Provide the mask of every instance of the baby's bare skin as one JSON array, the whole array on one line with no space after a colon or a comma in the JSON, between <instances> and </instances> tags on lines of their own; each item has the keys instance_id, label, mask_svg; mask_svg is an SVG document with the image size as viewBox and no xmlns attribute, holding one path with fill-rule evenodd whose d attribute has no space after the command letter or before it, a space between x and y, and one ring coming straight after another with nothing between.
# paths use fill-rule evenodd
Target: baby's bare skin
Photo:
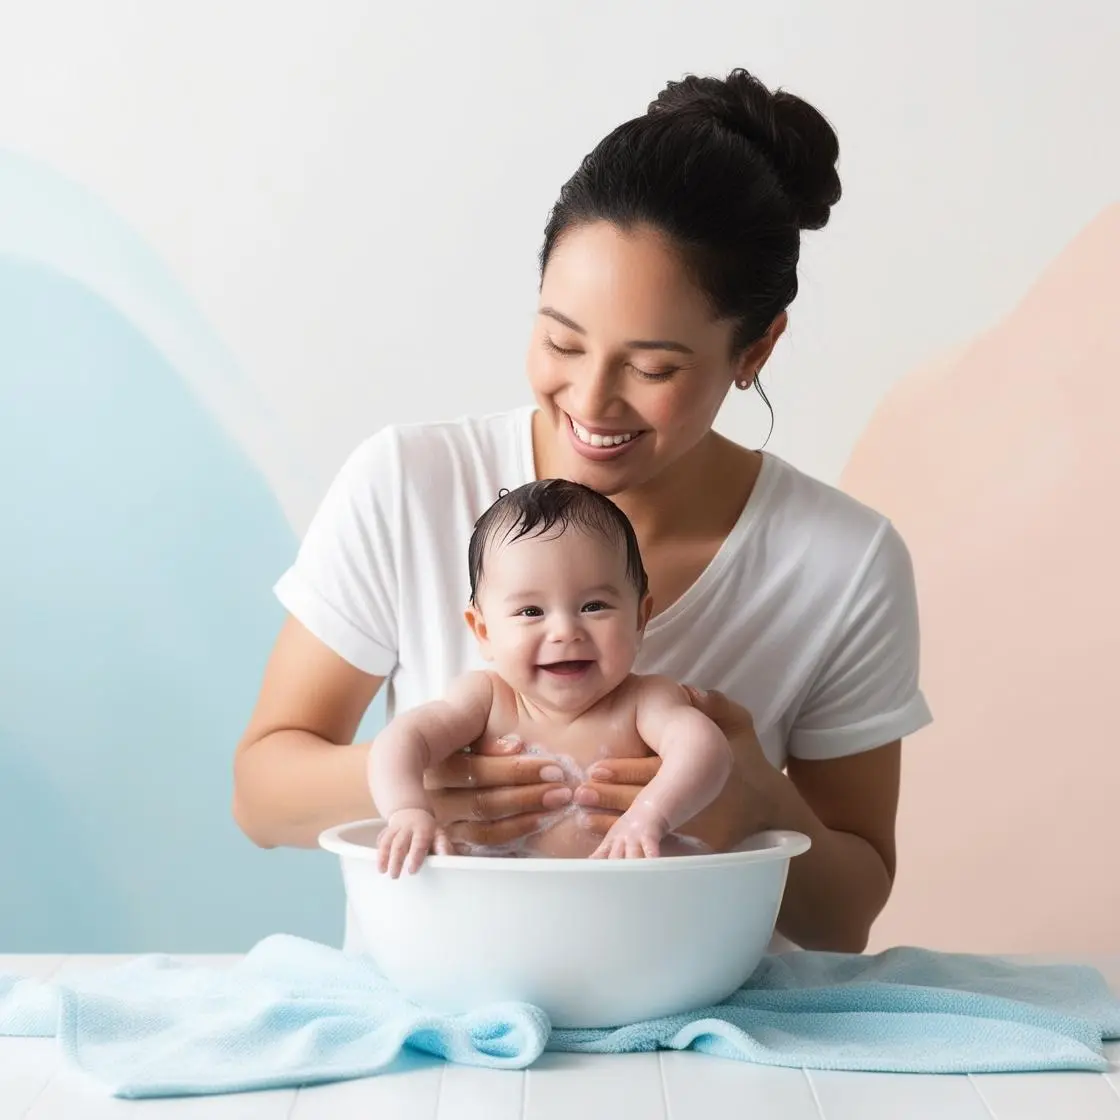
<instances>
[{"instance_id":1,"label":"baby's bare skin","mask_svg":"<svg viewBox=\"0 0 1120 1120\"><path fill-rule=\"evenodd\" d=\"M369 784L378 812L387 822L379 841L379 866L392 875L417 870L429 851L448 852L451 845L434 818L423 772L469 745L517 737L528 752L557 760L573 790L600 759L659 755L661 767L601 841L586 827L582 811L571 803L510 854L562 857L631 858L659 856L664 838L702 810L720 793L731 769L730 747L716 725L692 706L683 687L667 678L635 675L632 671L653 599L634 573L632 550L623 547L627 522L607 498L560 479L526 485L508 496L510 504L525 500L485 549L475 598L465 616L492 671L467 673L453 682L445 697L395 717L370 747ZM585 520L570 525L559 513L541 529L552 503L581 501ZM534 531L516 532L522 515L529 516ZM622 519L615 532L603 524Z\"/></svg>"},{"instance_id":2,"label":"baby's bare skin","mask_svg":"<svg viewBox=\"0 0 1120 1120\"><path fill-rule=\"evenodd\" d=\"M549 717L547 713L536 713L500 678L494 677L494 701L487 728L478 745L482 748L501 740L521 743L525 752L555 760L564 772L564 781L573 790L585 780L594 763L610 758L639 758L654 755L637 733L636 718L641 678L633 676L573 721L563 721ZM544 829L511 845L507 854L561 858L587 858L599 847L602 838L587 828L580 807L570 804L554 814Z\"/></svg>"},{"instance_id":3,"label":"baby's bare skin","mask_svg":"<svg viewBox=\"0 0 1120 1120\"><path fill-rule=\"evenodd\" d=\"M603 840L586 828L575 805L559 811L550 825L509 850L476 849L476 853L577 858L583 857L628 858L662 855L662 840L711 802L723 787L731 768L730 750L722 732L691 706L682 687L662 677L629 675L617 688L578 715L568 717L537 707L493 673L469 673L454 683L447 700L427 704L394 720L375 741L370 753L370 777L379 810L388 823L380 845L380 868L393 874L417 870L429 851L450 852L447 836L436 826L423 780L423 771L461 748L463 742L478 744L517 737L529 752L557 759L574 789L594 763L605 758L643 757L657 752L663 761L657 774ZM663 854L694 850L687 842L669 840Z\"/></svg>"}]
</instances>

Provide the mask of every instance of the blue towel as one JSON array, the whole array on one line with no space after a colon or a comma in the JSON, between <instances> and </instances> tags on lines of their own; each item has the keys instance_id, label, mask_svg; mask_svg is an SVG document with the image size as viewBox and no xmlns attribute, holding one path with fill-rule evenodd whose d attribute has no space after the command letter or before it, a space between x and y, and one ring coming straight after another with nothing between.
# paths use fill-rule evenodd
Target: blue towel
<instances>
[{"instance_id":1,"label":"blue towel","mask_svg":"<svg viewBox=\"0 0 1120 1120\"><path fill-rule=\"evenodd\" d=\"M368 960L295 937L276 935L264 939L230 968L190 964L157 953L53 983L0 976L0 1035L57 1036L68 1060L121 1097L160 1097L297 1086L370 1075L389 1067L406 1048L477 1066L524 1069L546 1049L608 1053L686 1048L753 1063L823 1069L939 1073L1108 1069L1102 1040L1120 1038L1120 1004L1097 971L1083 966L1020 966L997 958L900 948L873 955L796 952L765 957L746 986L721 1005L612 1030L552 1030L544 1012L527 1004L507 1003L456 1016L427 1011L397 995Z\"/></svg>"}]
</instances>

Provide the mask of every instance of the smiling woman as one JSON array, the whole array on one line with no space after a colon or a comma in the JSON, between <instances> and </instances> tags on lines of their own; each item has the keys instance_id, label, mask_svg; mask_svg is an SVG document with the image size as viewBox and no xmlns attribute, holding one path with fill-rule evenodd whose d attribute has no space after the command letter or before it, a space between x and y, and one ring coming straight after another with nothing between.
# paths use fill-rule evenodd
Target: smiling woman
<instances>
[{"instance_id":1,"label":"smiling woman","mask_svg":"<svg viewBox=\"0 0 1120 1120\"><path fill-rule=\"evenodd\" d=\"M244 830L261 845L314 845L322 828L374 813L365 773L369 744L352 744L360 718L385 679L390 717L442 696L451 680L483 663L465 625L467 548L476 520L501 492L543 478L569 478L613 499L635 528L653 607L635 670L710 689L692 701L725 732L736 762L719 798L680 830L723 850L768 827L809 834L813 848L793 863L777 929L798 945L842 950L862 947L892 885L900 741L930 720L918 682L918 619L907 546L884 517L778 459L734 444L711 427L731 387L751 388L786 327L786 308L796 295L800 230L822 227L839 195L836 135L818 111L790 93L772 93L741 69L726 77L671 82L644 114L619 126L588 155L562 190L544 233L539 307L526 361L535 407L461 421L384 427L355 450L326 495L294 562L275 588L290 615L273 652L257 706L237 753L235 812ZM547 762L498 737L490 753L457 754L428 773L435 817L452 838L474 843L510 842L539 828L548 803L569 785L590 826L605 833L657 774L657 758L614 759L589 781L552 781Z\"/></svg>"},{"instance_id":2,"label":"smiling woman","mask_svg":"<svg viewBox=\"0 0 1120 1120\"><path fill-rule=\"evenodd\" d=\"M570 431L575 438L575 448L580 455L593 462L610 461L620 457L622 451L614 451L644 436L649 429L639 427L622 429L615 425L608 427L581 423L575 413L561 411ZM658 367L657 354L695 357L695 351L684 343L668 340L649 340L637 339L623 342L620 349L626 354L628 367L642 380L653 383L667 382L684 368L684 362L669 363L665 358ZM539 315L554 322L542 324L541 337L545 354L573 361L588 358L589 330L547 304L540 308ZM547 382L549 375L543 371L541 361L534 362L530 359L530 371L539 370L542 381ZM570 343L560 344L553 335L563 337L564 332L580 336ZM609 235L619 231L608 225L601 232ZM634 359L633 355L649 355Z\"/></svg>"}]
</instances>

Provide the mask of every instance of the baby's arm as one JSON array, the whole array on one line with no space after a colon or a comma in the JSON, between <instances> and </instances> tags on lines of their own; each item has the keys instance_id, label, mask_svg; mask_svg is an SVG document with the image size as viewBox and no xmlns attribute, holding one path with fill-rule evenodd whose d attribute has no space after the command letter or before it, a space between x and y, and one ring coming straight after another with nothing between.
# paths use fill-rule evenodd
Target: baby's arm
<instances>
[{"instance_id":1,"label":"baby's arm","mask_svg":"<svg viewBox=\"0 0 1120 1120\"><path fill-rule=\"evenodd\" d=\"M450 851L449 842L434 820L431 799L424 785L424 771L481 737L486 727L493 698L493 685L487 672L472 672L455 679L444 699L424 704L393 719L374 740L369 751L367 772L370 789L378 812L388 822L379 839L379 868L397 878L408 855L407 870L416 872L431 848L444 855Z\"/></svg>"},{"instance_id":2,"label":"baby's arm","mask_svg":"<svg viewBox=\"0 0 1120 1120\"><path fill-rule=\"evenodd\" d=\"M690 705L683 687L661 676L643 679L637 699L636 725L639 736L662 760L662 766L622 817L614 824L591 858L657 856L661 838L695 816L720 794L730 774L733 760L727 740L716 724Z\"/></svg>"}]
</instances>

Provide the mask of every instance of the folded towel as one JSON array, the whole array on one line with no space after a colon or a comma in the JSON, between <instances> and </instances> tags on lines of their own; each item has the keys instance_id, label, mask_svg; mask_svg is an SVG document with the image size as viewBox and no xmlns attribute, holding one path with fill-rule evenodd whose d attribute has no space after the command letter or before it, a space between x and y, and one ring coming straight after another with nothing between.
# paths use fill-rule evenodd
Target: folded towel
<instances>
[{"instance_id":1,"label":"folded towel","mask_svg":"<svg viewBox=\"0 0 1120 1120\"><path fill-rule=\"evenodd\" d=\"M370 1075L389 1067L405 1047L460 1063L501 1068L525 1068L546 1049L606 1053L686 1048L755 1063L809 1068L901 1072L990 1072L1056 1069L1105 1070L1103 1040L1120 1038L1120 1003L1095 969L1069 965L1018 965L998 958L901 948L874 955L797 952L766 957L745 987L719 1006L611 1030L552 1030L544 1012L527 1004L492 1005L461 1016L436 1013L414 1005L393 990L368 960L289 935L266 937L230 968L197 965L154 954L54 982L0 976L0 1035L57 1036L68 1060L122 1098L189 1095L296 1086Z\"/></svg>"}]
</instances>

